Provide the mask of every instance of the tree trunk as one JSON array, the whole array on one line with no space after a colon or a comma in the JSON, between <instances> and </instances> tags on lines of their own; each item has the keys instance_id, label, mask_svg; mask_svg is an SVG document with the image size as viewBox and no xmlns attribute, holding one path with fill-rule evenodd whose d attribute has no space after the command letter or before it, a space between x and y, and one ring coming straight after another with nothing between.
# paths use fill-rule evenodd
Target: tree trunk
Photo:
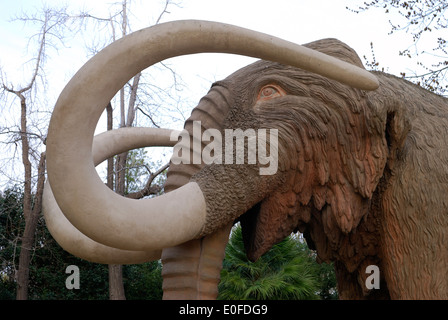
<instances>
[{"instance_id":1,"label":"tree trunk","mask_svg":"<svg viewBox=\"0 0 448 320\"><path fill-rule=\"evenodd\" d=\"M21 95L21 131L22 153L22 160L25 172L23 214L25 218L25 229L22 238L21 249L19 259L19 265L17 275L17 285L16 300L28 300L28 294L29 272L29 266L34 243L35 232L42 207L42 196L45 178L45 155L41 154L38 170L38 180L36 192L33 206L33 201L31 183L32 168L29 159L29 143L27 133L26 110L26 99Z\"/></svg>"},{"instance_id":2,"label":"tree trunk","mask_svg":"<svg viewBox=\"0 0 448 320\"><path fill-rule=\"evenodd\" d=\"M40 41L35 67L28 85L19 90L14 90L12 85L9 89L4 83L2 89L17 96L20 100L21 108L20 131L20 141L22 145L22 163L24 167L24 182L23 213L25 220L25 229L21 239L22 239L18 270L16 274L17 287L16 298L19 300L28 300L29 265L31 258L31 252L33 247L36 227L41 209L41 204L43 189L45 178L45 155L42 153L39 161L37 187L34 199L32 193L32 165L30 159L30 147L27 128L27 102L24 94L33 89L37 77L42 67L42 62L45 58L44 50L46 43L46 36L52 27L48 28L48 22L52 15L48 9L42 21L42 31L39 35Z\"/></svg>"},{"instance_id":3,"label":"tree trunk","mask_svg":"<svg viewBox=\"0 0 448 320\"><path fill-rule=\"evenodd\" d=\"M135 116L135 109L136 93L141 73L139 73L134 77L128 109L128 116L126 121L125 107L125 94L124 87L120 89L120 127L131 127ZM109 265L109 296L110 300L126 300L124 289L121 265ZM121 195L125 195L126 164L128 155L128 151L118 155L117 156L115 162L115 192ZM122 5L122 36L127 35L127 1L123 0ZM113 188L113 177L112 173L113 163L113 159L108 161L108 182L109 187ZM110 102L107 107L108 121L108 130L112 130L112 108Z\"/></svg>"},{"instance_id":4,"label":"tree trunk","mask_svg":"<svg viewBox=\"0 0 448 320\"><path fill-rule=\"evenodd\" d=\"M108 265L109 275L109 300L124 300L126 299L124 290L122 274L122 265ZM114 190L114 177L113 173L114 161L114 157L112 157L107 160L107 185L110 189ZM110 101L106 108L107 114L107 129L108 131L113 129L113 110Z\"/></svg>"},{"instance_id":5,"label":"tree trunk","mask_svg":"<svg viewBox=\"0 0 448 320\"><path fill-rule=\"evenodd\" d=\"M42 152L38 169L38 180L35 197L34 198L34 204L29 216L25 220L25 229L23 234L20 254L19 259L19 267L17 275L17 287L16 300L28 300L28 294L29 272L29 266L34 243L35 233L40 214L42 210L42 197L45 179L45 154Z\"/></svg>"},{"instance_id":6,"label":"tree trunk","mask_svg":"<svg viewBox=\"0 0 448 320\"><path fill-rule=\"evenodd\" d=\"M16 300L27 300L28 298L29 269L29 266L31 258L31 253L33 248L35 229L36 229L38 217L32 217L26 221L24 233L22 237L21 249L19 259L19 265L17 275L17 285Z\"/></svg>"},{"instance_id":7,"label":"tree trunk","mask_svg":"<svg viewBox=\"0 0 448 320\"><path fill-rule=\"evenodd\" d=\"M122 273L122 265L111 265L113 264L109 265L109 296L110 300L126 300L124 289Z\"/></svg>"},{"instance_id":8,"label":"tree trunk","mask_svg":"<svg viewBox=\"0 0 448 320\"><path fill-rule=\"evenodd\" d=\"M29 158L30 147L27 134L26 101L24 96L20 93L21 105L21 131L22 153L22 161L24 166L25 176L24 188L23 211L25 219L25 229L22 237L21 248L19 258L19 265L17 273L17 285L16 300L28 300L29 268L37 224L42 207L42 196L45 178L45 154L41 154L38 169L38 178L36 191L33 204L33 200L31 184L32 168Z\"/></svg>"},{"instance_id":9,"label":"tree trunk","mask_svg":"<svg viewBox=\"0 0 448 320\"><path fill-rule=\"evenodd\" d=\"M23 233L19 261L19 265L17 275L17 287L16 300L28 300L29 269L31 258L31 254L33 250L34 240L35 236L35 232L40 212L33 210L33 213L26 220L24 234Z\"/></svg>"},{"instance_id":10,"label":"tree trunk","mask_svg":"<svg viewBox=\"0 0 448 320\"><path fill-rule=\"evenodd\" d=\"M122 265L109 265L109 296L110 300L126 300L124 289L122 273ZM116 161L116 171L115 188L115 192L121 195L125 194L124 193L125 179L125 169L127 156L127 152L124 153L117 156Z\"/></svg>"},{"instance_id":11,"label":"tree trunk","mask_svg":"<svg viewBox=\"0 0 448 320\"><path fill-rule=\"evenodd\" d=\"M113 166L114 168L114 157L110 157L112 158L107 159L107 186L112 190L113 190L114 182L114 174L113 176L114 171ZM107 114L107 131L109 131L113 129L113 111L111 103L109 102L106 108Z\"/></svg>"},{"instance_id":12,"label":"tree trunk","mask_svg":"<svg viewBox=\"0 0 448 320\"><path fill-rule=\"evenodd\" d=\"M122 265L109 265L109 300L126 300L125 295L122 274ZM117 155L115 162L115 192L121 195L124 195L125 175L125 169L127 157L127 152ZM126 127L125 118L125 113L124 106L125 96L124 87L119 90L120 96L120 127ZM123 11L122 12L123 16L122 25L123 37L126 33L127 18L126 5L126 0L122 2ZM112 117L108 118L108 130L112 130ZM110 107L108 114L112 115L112 108ZM108 178L110 180L109 174L111 173L110 168L108 168ZM113 160L107 163L109 165L113 165ZM108 183L113 184L108 180Z\"/></svg>"},{"instance_id":13,"label":"tree trunk","mask_svg":"<svg viewBox=\"0 0 448 320\"><path fill-rule=\"evenodd\" d=\"M18 94L21 101L21 131L20 135L22 146L22 162L24 166L24 173L25 177L24 186L23 211L25 222L25 228L24 233L22 236L22 242L19 260L19 265L17 275L17 289L16 296L17 300L26 300L28 297L28 290L29 268L30 259L35 230L34 221L38 222L31 214L31 165L29 159L29 146L26 132L27 128L26 110L26 102L25 98L22 94Z\"/></svg>"}]
</instances>

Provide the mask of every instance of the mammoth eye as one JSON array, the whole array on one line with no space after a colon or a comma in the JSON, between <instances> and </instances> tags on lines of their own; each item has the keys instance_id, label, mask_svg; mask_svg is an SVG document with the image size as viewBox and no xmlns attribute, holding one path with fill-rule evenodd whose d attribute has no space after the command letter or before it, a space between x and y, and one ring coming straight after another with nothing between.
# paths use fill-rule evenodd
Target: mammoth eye
<instances>
[{"instance_id":1,"label":"mammoth eye","mask_svg":"<svg viewBox=\"0 0 448 320\"><path fill-rule=\"evenodd\" d=\"M286 92L280 87L276 85L266 85L260 89L257 99L257 101L263 101L282 96L286 95Z\"/></svg>"},{"instance_id":2,"label":"mammoth eye","mask_svg":"<svg viewBox=\"0 0 448 320\"><path fill-rule=\"evenodd\" d=\"M269 86L270 87L266 87L261 90L261 97L268 97L273 95L277 93L278 93L277 89L274 88Z\"/></svg>"}]
</instances>

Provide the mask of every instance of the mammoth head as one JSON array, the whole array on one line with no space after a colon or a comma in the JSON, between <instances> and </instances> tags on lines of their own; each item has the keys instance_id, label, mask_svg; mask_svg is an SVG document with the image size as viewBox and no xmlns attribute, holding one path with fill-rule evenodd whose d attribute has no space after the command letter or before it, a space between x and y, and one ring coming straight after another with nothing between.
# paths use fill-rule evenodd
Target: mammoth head
<instances>
[{"instance_id":1,"label":"mammoth head","mask_svg":"<svg viewBox=\"0 0 448 320\"><path fill-rule=\"evenodd\" d=\"M235 165L233 161L226 162L229 152L223 152L222 159L210 165L171 164L165 189L170 190L175 189L191 180L197 182L205 196L208 212L204 234L233 218L241 221L247 254L254 261L272 246L294 231L299 230L308 234L313 233L314 238L325 235L325 248L320 248L321 256L340 245L340 236L350 233L358 224L367 211L373 193L383 172L387 156L387 144L382 128L376 120L363 92L323 76L276 62L261 60L239 70L225 79L214 84L187 121L185 127L191 137L195 136L194 123L201 123L202 132L216 128L223 134L221 150L237 150L237 142L228 139L226 134L239 129L245 134L246 142L244 146L245 165ZM304 46L332 56L362 68L361 60L352 49L335 39L324 39ZM275 164L260 161L251 166L249 157L252 133L258 149L261 141L271 153L270 162L276 160ZM260 140L259 132L275 133L275 139L264 138ZM260 169L267 166L275 169L275 173L261 174Z\"/></svg>"},{"instance_id":2,"label":"mammoth head","mask_svg":"<svg viewBox=\"0 0 448 320\"><path fill-rule=\"evenodd\" d=\"M319 219L324 229L338 226L342 233L348 233L358 224L384 165L384 135L375 135L375 122L369 123L370 112L361 90L372 90L378 87L378 79L363 69L358 57L351 49L334 40L315 42L303 47L263 34L227 25L201 21L181 21L160 25L134 33L110 45L85 64L60 95L51 120L47 142L48 176L58 205L73 225L94 240L111 247L128 250L158 250L209 234L236 219L241 219L250 256L255 258L293 230L303 230L310 221ZM223 81L215 83L186 122L185 128L193 137L195 123L201 123L200 138L205 130L214 129L213 133L222 137L230 130L253 130L257 142L264 132L266 154L277 152L274 172L260 175L260 166L266 166L260 159L239 165L235 153L226 164L226 138L220 141L223 152L211 163L181 163L171 165L166 188L169 193L153 199L137 200L125 199L109 190L96 175L92 159L93 134L99 117L110 99L134 74L159 61L174 56L201 52L220 52L241 54L264 59L236 72Z\"/></svg>"}]
</instances>

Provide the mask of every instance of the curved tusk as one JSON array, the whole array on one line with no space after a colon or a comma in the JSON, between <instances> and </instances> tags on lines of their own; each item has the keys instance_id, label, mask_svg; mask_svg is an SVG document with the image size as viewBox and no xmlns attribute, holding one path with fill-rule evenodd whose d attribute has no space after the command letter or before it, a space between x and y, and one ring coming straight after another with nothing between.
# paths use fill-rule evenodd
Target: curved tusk
<instances>
[{"instance_id":1,"label":"curved tusk","mask_svg":"<svg viewBox=\"0 0 448 320\"><path fill-rule=\"evenodd\" d=\"M107 131L103 133L99 134L94 137L92 153L95 166L115 155L134 149L148 147L172 147L178 142L177 138L181 132L176 130L159 128L131 127L127 127L114 130Z\"/></svg>"},{"instance_id":2,"label":"curved tusk","mask_svg":"<svg viewBox=\"0 0 448 320\"><path fill-rule=\"evenodd\" d=\"M106 246L94 241L83 234L72 225L65 217L58 206L52 192L50 184L47 182L44 187L43 202L43 211L47 227L53 237L64 250L78 257L91 262L107 264L136 264L159 259L161 255L161 250L149 251L131 251L118 249ZM94 137L93 150L94 166L115 155L132 149L155 146L172 146L177 142L170 139L171 135L177 132L173 130L150 128L123 128L105 132Z\"/></svg>"},{"instance_id":3,"label":"curved tusk","mask_svg":"<svg viewBox=\"0 0 448 320\"><path fill-rule=\"evenodd\" d=\"M47 227L53 237L60 246L66 251L77 257L94 263L111 264L136 264L159 259L161 255L161 250L143 251L139 251L123 250L103 245L87 237L74 227L64 216L57 204L50 186L48 182L46 182L43 195L43 209Z\"/></svg>"},{"instance_id":4,"label":"curved tusk","mask_svg":"<svg viewBox=\"0 0 448 320\"><path fill-rule=\"evenodd\" d=\"M126 199L116 194L104 185L96 173L92 159L92 142L96 125L105 107L116 93L133 75L150 66L165 59L181 55L205 52L235 53L279 62L310 70L360 88L373 89L378 86L377 79L365 70L312 50L268 35L225 24L202 21L180 21L162 24L135 32L109 45L88 61L74 76L63 90L56 104L50 123L47 141L47 156L48 176L57 202L68 219L82 232L94 240L112 247L131 250L151 250L179 244L199 236L206 220L206 209L204 197L198 185L193 182L162 196L153 199L137 200Z\"/></svg>"}]
</instances>

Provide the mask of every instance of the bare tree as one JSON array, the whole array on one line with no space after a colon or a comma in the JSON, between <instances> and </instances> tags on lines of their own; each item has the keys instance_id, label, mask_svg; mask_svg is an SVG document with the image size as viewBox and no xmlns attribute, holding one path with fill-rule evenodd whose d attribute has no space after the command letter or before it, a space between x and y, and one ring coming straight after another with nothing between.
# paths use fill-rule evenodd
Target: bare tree
<instances>
[{"instance_id":1,"label":"bare tree","mask_svg":"<svg viewBox=\"0 0 448 320\"><path fill-rule=\"evenodd\" d=\"M0 69L0 97L5 101L12 101L12 107L17 100L20 105L20 117L19 124L0 126L0 135L9 137L5 143L11 146L15 155L19 149L23 175L24 203L23 210L26 223L24 234L21 238L21 249L19 259L19 266L16 272L17 284L17 299L28 299L29 266L34 246L35 230L41 211L41 201L45 176L45 155L44 151L45 134L51 110L44 109L38 102L45 99L45 67L49 57L48 48L57 49L65 44L68 36L90 29L91 21L110 30L111 36L103 42L103 46L132 31L129 24L130 0L122 0L119 10L105 18L93 16L85 11L74 14L68 14L68 7L45 9L32 15L24 14L14 19L37 25L39 29L38 33L32 36L30 42L37 44L29 80L23 85L9 83L6 74ZM149 80L142 83L145 74L138 73L118 94L119 127L128 127L134 125L138 111L155 126L159 125L154 121L156 112L150 109L156 102L149 103L149 108L144 106L144 102L159 94L164 96L163 90ZM160 187L151 185L156 177L166 169L167 165L154 172L150 172L147 181L141 190L126 195L124 186L126 175L126 165L128 153L124 153L108 161L107 184L117 192L136 199L160 192ZM110 266L110 299L125 299L121 266ZM107 106L108 122L108 130L113 129L113 101ZM166 0L162 12L157 16L156 24L167 13L172 0ZM43 110L48 117L41 121L36 120ZM177 86L178 80L174 71L170 70ZM33 125L37 121L41 126ZM3 109L8 104L4 102ZM98 45L92 52L97 51Z\"/></svg>"},{"instance_id":2,"label":"bare tree","mask_svg":"<svg viewBox=\"0 0 448 320\"><path fill-rule=\"evenodd\" d=\"M410 73L402 71L401 76L431 91L444 95L448 92L448 41L445 32L448 27L448 2L444 0L372 0L370 1L363 1L363 4L354 9L349 7L348 9L357 13L363 12L372 8L381 8L390 17L389 22L391 26L390 34L400 32L404 32L412 35L412 43L407 47L400 51L398 55L417 59L417 67L423 71ZM374 59L374 67L378 66L378 62ZM422 60L423 56L427 59Z\"/></svg>"},{"instance_id":3,"label":"bare tree","mask_svg":"<svg viewBox=\"0 0 448 320\"><path fill-rule=\"evenodd\" d=\"M23 166L23 190L24 194L23 205L23 212L25 220L25 229L21 239L21 246L18 270L16 271L17 289L16 297L20 300L24 300L28 298L29 265L34 245L35 231L42 207L42 195L45 178L45 152L38 152L45 138L40 132L33 132L29 127L28 122L33 114L30 111L30 107L33 103L32 97L33 89L37 92L38 82L38 78L43 76L43 68L46 58L46 48L51 42L52 38L57 37L58 33L55 29L59 26L60 20L60 12L48 9L43 12L42 16L38 18L34 17L35 22L39 22L40 29L37 35L38 39L37 55L34 59L34 66L32 70L30 78L25 85L20 85L16 86L7 82L6 75L2 75L1 95L6 100L8 95L12 95L18 100L20 107L20 118L19 131L10 130L9 133L18 135L18 139L12 139L10 143L15 143L19 142L21 146L21 162ZM37 138L39 142L36 145L32 145L31 140ZM37 163L37 167L33 169L33 163Z\"/></svg>"}]
</instances>

